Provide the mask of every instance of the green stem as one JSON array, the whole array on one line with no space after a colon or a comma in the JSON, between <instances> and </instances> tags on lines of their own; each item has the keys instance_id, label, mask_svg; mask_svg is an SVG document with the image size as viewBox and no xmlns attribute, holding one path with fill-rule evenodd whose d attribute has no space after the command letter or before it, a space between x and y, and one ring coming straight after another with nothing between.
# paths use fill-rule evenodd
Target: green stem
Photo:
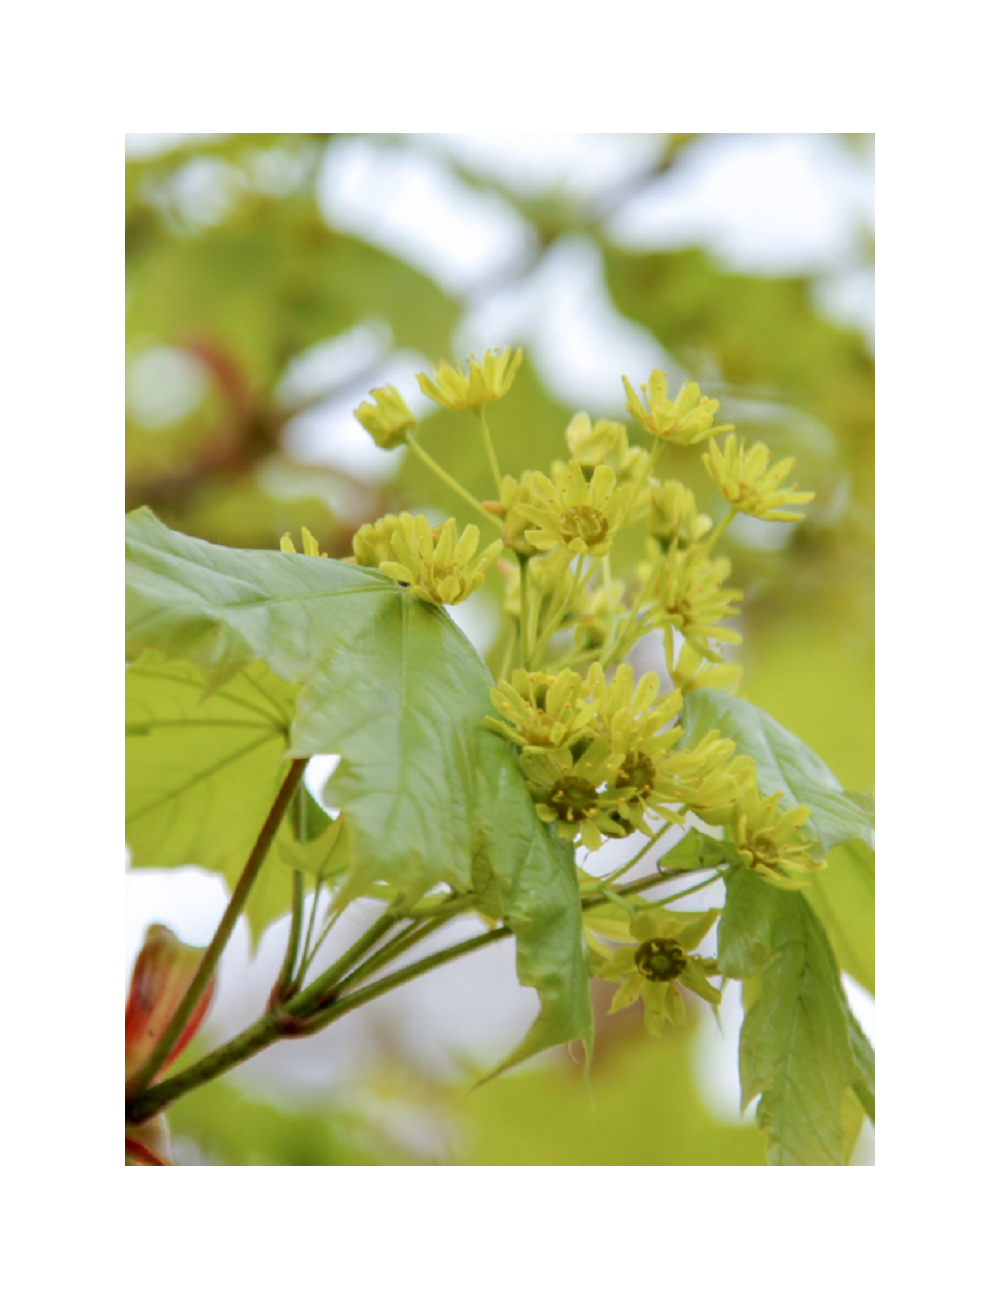
<instances>
[{"instance_id":1,"label":"green stem","mask_svg":"<svg viewBox=\"0 0 1000 1300\"><path fill-rule=\"evenodd\" d=\"M128 1122L138 1123L149 1118L189 1091L233 1068L280 1038L317 1032L349 1012L431 970L510 936L513 932L507 925L491 930L420 960L332 1003L328 1008L305 1021L294 1019L295 1029L289 1029L289 1012L306 997L304 993L281 1012L269 1012L245 1031L187 1069L136 1097L126 1109ZM626 884L616 892L628 895L689 873L677 870L657 873ZM607 902L602 896L582 900L581 910L585 912Z\"/></svg>"},{"instance_id":2,"label":"green stem","mask_svg":"<svg viewBox=\"0 0 1000 1300\"><path fill-rule=\"evenodd\" d=\"M623 519L627 521L633 504L644 480L648 480L651 476L664 444L664 440L660 439L653 435L650 456L644 476L637 478L623 513Z\"/></svg>"},{"instance_id":3,"label":"green stem","mask_svg":"<svg viewBox=\"0 0 1000 1300\"><path fill-rule=\"evenodd\" d=\"M538 625L543 597L540 584L532 588L529 583L528 643L529 647L529 658L533 655L538 637Z\"/></svg>"},{"instance_id":4,"label":"green stem","mask_svg":"<svg viewBox=\"0 0 1000 1300\"><path fill-rule=\"evenodd\" d=\"M315 980L286 1004L283 1009L292 1016L309 1015L319 1002L324 1001L338 983L352 970L356 963L370 951L389 930L398 923L399 917L383 914L345 953Z\"/></svg>"},{"instance_id":5,"label":"green stem","mask_svg":"<svg viewBox=\"0 0 1000 1300\"><path fill-rule=\"evenodd\" d=\"M322 890L322 881L317 879L313 893L313 898L306 932L302 947L301 959L294 978L296 985L300 987L311 961L310 944L318 910L319 901Z\"/></svg>"},{"instance_id":6,"label":"green stem","mask_svg":"<svg viewBox=\"0 0 1000 1300\"><path fill-rule=\"evenodd\" d=\"M533 663L535 656L543 652L548 642L557 630L567 608L571 608L581 590L585 589L593 574L600 563L600 558L595 559L584 576L582 557L579 566L575 572L568 592L561 601L533 646L531 657Z\"/></svg>"},{"instance_id":7,"label":"green stem","mask_svg":"<svg viewBox=\"0 0 1000 1300\"><path fill-rule=\"evenodd\" d=\"M495 679L498 683L506 680L509 675L514 649L518 643L519 633L516 626L512 626L509 635L506 640L506 646L498 674Z\"/></svg>"},{"instance_id":8,"label":"green stem","mask_svg":"<svg viewBox=\"0 0 1000 1300\"><path fill-rule=\"evenodd\" d=\"M659 905L664 905L672 903L701 890L707 887L724 876L725 871L717 871L714 875L699 883L691 886L684 890L657 901Z\"/></svg>"},{"instance_id":9,"label":"green stem","mask_svg":"<svg viewBox=\"0 0 1000 1300\"><path fill-rule=\"evenodd\" d=\"M282 1001L295 990L294 972L301 937L303 916L304 880L302 870L293 871L292 888L291 922L286 950L281 969L271 994L272 1001L276 1004Z\"/></svg>"},{"instance_id":10,"label":"green stem","mask_svg":"<svg viewBox=\"0 0 1000 1300\"><path fill-rule=\"evenodd\" d=\"M717 541L739 512L734 506L730 506L725 516L709 535L701 545L710 553Z\"/></svg>"},{"instance_id":11,"label":"green stem","mask_svg":"<svg viewBox=\"0 0 1000 1300\"><path fill-rule=\"evenodd\" d=\"M451 919L450 914L437 917L413 920L408 927L395 936L347 975L338 986L338 996L341 991L352 987L398 958L404 952L427 937Z\"/></svg>"},{"instance_id":12,"label":"green stem","mask_svg":"<svg viewBox=\"0 0 1000 1300\"><path fill-rule=\"evenodd\" d=\"M297 869L293 871L292 886L291 922L284 960L271 994L271 1000L278 1004L295 989L294 975L301 937L303 916L304 878L302 871ZM308 808L304 784L300 782L294 795L295 833L296 842L300 844L306 841Z\"/></svg>"},{"instance_id":13,"label":"green stem","mask_svg":"<svg viewBox=\"0 0 1000 1300\"><path fill-rule=\"evenodd\" d=\"M137 1096L146 1089L164 1064L181 1035L209 982L246 902L309 760L304 758L293 761L255 843L218 926L186 993L145 1063L127 1083L126 1100Z\"/></svg>"},{"instance_id":14,"label":"green stem","mask_svg":"<svg viewBox=\"0 0 1000 1300\"><path fill-rule=\"evenodd\" d=\"M315 958L338 918L338 913L335 912L326 922L318 938L311 949L307 951L305 958L304 967L306 969L311 966Z\"/></svg>"},{"instance_id":15,"label":"green stem","mask_svg":"<svg viewBox=\"0 0 1000 1300\"><path fill-rule=\"evenodd\" d=\"M498 498L501 494L502 486L502 479L498 462L483 407L478 407L475 412L479 422L490 467L496 486Z\"/></svg>"},{"instance_id":16,"label":"green stem","mask_svg":"<svg viewBox=\"0 0 1000 1300\"><path fill-rule=\"evenodd\" d=\"M500 520L486 511L481 502L478 501L460 484L427 452L416 441L412 433L407 436L406 444L429 469L433 472L479 514L503 533L503 526Z\"/></svg>"},{"instance_id":17,"label":"green stem","mask_svg":"<svg viewBox=\"0 0 1000 1300\"><path fill-rule=\"evenodd\" d=\"M245 1031L189 1067L159 1084L143 1092L126 1104L126 1121L135 1124L142 1123L189 1091L210 1081L253 1056L283 1036L275 1013L269 1012Z\"/></svg>"},{"instance_id":18,"label":"green stem","mask_svg":"<svg viewBox=\"0 0 1000 1300\"><path fill-rule=\"evenodd\" d=\"M673 625L668 622L663 625L664 635L664 652L667 669L672 681L674 669L674 646Z\"/></svg>"},{"instance_id":19,"label":"green stem","mask_svg":"<svg viewBox=\"0 0 1000 1300\"><path fill-rule=\"evenodd\" d=\"M602 884L607 886L619 878L639 862L652 846L658 842L662 837L674 824L666 820L662 827L653 835L644 844L633 857L606 877L602 878Z\"/></svg>"},{"instance_id":20,"label":"green stem","mask_svg":"<svg viewBox=\"0 0 1000 1300\"><path fill-rule=\"evenodd\" d=\"M654 566L636 597L629 615L622 625L611 646L602 653L600 663L606 668L614 659L619 658L636 638L647 616L641 619L637 617L656 580L656 571Z\"/></svg>"},{"instance_id":21,"label":"green stem","mask_svg":"<svg viewBox=\"0 0 1000 1300\"><path fill-rule=\"evenodd\" d=\"M310 1030L317 1032L358 1007L436 968L512 935L514 931L504 925L421 959L337 1001L329 1010L322 1012L310 1021ZM646 877L622 887L618 892L623 895L634 893L689 872L671 871ZM606 903L603 896L581 902L581 910L586 911Z\"/></svg>"},{"instance_id":22,"label":"green stem","mask_svg":"<svg viewBox=\"0 0 1000 1300\"><path fill-rule=\"evenodd\" d=\"M311 1022L317 1032L349 1012L429 971L508 936L513 933L507 926L501 926L415 962L339 1000L327 1010L315 1016Z\"/></svg>"},{"instance_id":23,"label":"green stem","mask_svg":"<svg viewBox=\"0 0 1000 1300\"><path fill-rule=\"evenodd\" d=\"M614 644L617 628L617 611L613 598L613 580L609 554L602 558L602 574L607 612L608 623L602 648L602 652L606 650L609 644Z\"/></svg>"},{"instance_id":24,"label":"green stem","mask_svg":"<svg viewBox=\"0 0 1000 1300\"><path fill-rule=\"evenodd\" d=\"M531 653L531 647L529 636L528 576L529 572L529 558L519 555L520 577L520 644L522 667L527 668Z\"/></svg>"}]
</instances>

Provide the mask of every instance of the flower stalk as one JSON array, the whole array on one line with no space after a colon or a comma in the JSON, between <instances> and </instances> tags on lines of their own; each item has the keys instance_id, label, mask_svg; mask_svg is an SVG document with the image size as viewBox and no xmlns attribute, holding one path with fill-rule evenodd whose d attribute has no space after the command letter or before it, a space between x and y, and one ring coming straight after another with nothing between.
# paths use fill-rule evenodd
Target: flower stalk
<instances>
[{"instance_id":1,"label":"flower stalk","mask_svg":"<svg viewBox=\"0 0 1000 1300\"><path fill-rule=\"evenodd\" d=\"M213 974L265 860L274 838L302 777L308 760L304 758L293 761L251 852L214 935L185 995L147 1060L128 1083L125 1103L138 1096L147 1088L167 1059L179 1039Z\"/></svg>"}]
</instances>

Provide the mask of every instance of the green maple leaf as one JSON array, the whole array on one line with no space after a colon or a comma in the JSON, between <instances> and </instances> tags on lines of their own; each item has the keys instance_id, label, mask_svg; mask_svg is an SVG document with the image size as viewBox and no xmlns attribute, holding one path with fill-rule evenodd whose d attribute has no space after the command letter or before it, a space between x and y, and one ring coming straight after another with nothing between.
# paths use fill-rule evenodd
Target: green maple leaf
<instances>
[{"instance_id":1,"label":"green maple leaf","mask_svg":"<svg viewBox=\"0 0 1000 1300\"><path fill-rule=\"evenodd\" d=\"M785 807L807 805L812 812L804 827L814 835L829 867L811 879L808 897L825 926L841 967L874 993L874 801L867 794L845 791L818 755L764 711L745 700L715 690L699 690L689 694L684 707L685 743L693 744L714 727L735 741L738 751L755 759L758 789L766 796L781 791Z\"/></svg>"},{"instance_id":2,"label":"green maple leaf","mask_svg":"<svg viewBox=\"0 0 1000 1300\"><path fill-rule=\"evenodd\" d=\"M874 1053L846 1003L837 962L822 926L808 903L806 893L779 890L745 870L736 871L727 879L727 901L719 924L718 965L723 975L748 981L747 1009L740 1038L740 1075L744 1107L759 1095L757 1121L768 1139L768 1163L787 1165L836 1165L846 1163L843 1120L845 1093L851 1088L870 1117L874 1119Z\"/></svg>"},{"instance_id":3,"label":"green maple leaf","mask_svg":"<svg viewBox=\"0 0 1000 1300\"><path fill-rule=\"evenodd\" d=\"M127 828L135 865L200 864L234 882L292 758L336 752L342 759L325 792L349 830L350 858L339 901L392 887L395 908L406 909L441 882L510 926L516 937L518 979L537 990L543 1007L527 1038L504 1062L502 1069L552 1044L592 1036L588 970L572 852L538 819L510 744L484 726L492 680L481 659L445 612L420 601L383 576L351 564L284 553L231 550L174 533L145 509L128 516L127 691L129 733ZM276 878L270 861L255 889L266 897Z\"/></svg>"}]
</instances>

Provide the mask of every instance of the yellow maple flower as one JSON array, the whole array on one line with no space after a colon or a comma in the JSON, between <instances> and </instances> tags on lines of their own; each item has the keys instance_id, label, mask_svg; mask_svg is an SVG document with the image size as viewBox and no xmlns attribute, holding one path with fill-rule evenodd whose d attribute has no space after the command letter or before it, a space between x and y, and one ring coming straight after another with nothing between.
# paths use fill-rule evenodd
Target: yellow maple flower
<instances>
[{"instance_id":1,"label":"yellow maple flower","mask_svg":"<svg viewBox=\"0 0 1000 1300\"><path fill-rule=\"evenodd\" d=\"M670 670L674 685L685 695L696 689L708 688L722 690L734 690L742 678L743 670L741 665L734 663L713 663L707 660L688 642L684 640L675 665Z\"/></svg>"},{"instance_id":2,"label":"yellow maple flower","mask_svg":"<svg viewBox=\"0 0 1000 1300\"><path fill-rule=\"evenodd\" d=\"M678 986L682 985L716 1007L721 1001L721 991L709 983L709 977L719 974L715 961L695 956L692 950L699 946L721 914L719 908L700 913L671 912L664 908L653 908L642 912L630 925L631 936L639 942L620 947L595 969L596 977L621 984L611 1004L612 1014L642 999L647 1032L659 1036L667 1022L679 1026L686 1022L686 1010Z\"/></svg>"},{"instance_id":3,"label":"yellow maple flower","mask_svg":"<svg viewBox=\"0 0 1000 1300\"><path fill-rule=\"evenodd\" d=\"M405 441L407 434L417 427L417 420L395 387L388 384L370 391L370 395L375 399L375 403L363 402L354 412L355 417L381 449L392 449Z\"/></svg>"},{"instance_id":4,"label":"yellow maple flower","mask_svg":"<svg viewBox=\"0 0 1000 1300\"><path fill-rule=\"evenodd\" d=\"M652 538L646 543L650 563L640 567L640 576L652 577L652 589L659 619L676 627L703 657L715 663L721 662L721 657L709 644L709 639L738 645L743 638L736 632L719 624L737 613L736 602L742 599L742 590L722 586L731 572L730 562L724 557L713 557L700 545L682 549L675 541L667 552L662 552Z\"/></svg>"},{"instance_id":5,"label":"yellow maple flower","mask_svg":"<svg viewBox=\"0 0 1000 1300\"><path fill-rule=\"evenodd\" d=\"M745 867L753 871L769 883L783 889L794 890L804 888L809 882L809 876L825 867L825 861L813 859L809 852L817 843L815 838L809 839L801 832L811 812L807 806L798 806L786 811L781 810L783 796L780 792L765 798L761 798L754 780L743 787L731 821L733 838Z\"/></svg>"},{"instance_id":6,"label":"yellow maple flower","mask_svg":"<svg viewBox=\"0 0 1000 1300\"><path fill-rule=\"evenodd\" d=\"M538 815L544 822L553 825L558 836L571 842L580 839L589 850L598 849L604 837L621 838L631 832L632 826L622 824L619 812L621 793L614 788L614 782L625 755L613 753L604 739L592 739L575 759L574 755L581 745L546 751L527 749L522 751L520 762Z\"/></svg>"},{"instance_id":7,"label":"yellow maple flower","mask_svg":"<svg viewBox=\"0 0 1000 1300\"><path fill-rule=\"evenodd\" d=\"M798 485L783 489L780 485L794 467L794 458L787 458L770 467L771 453L764 443L758 443L746 451L744 440L730 434L722 451L713 438L708 452L702 455L703 464L721 494L734 509L764 520L790 522L796 522L805 518L801 512L786 510L785 506L804 504L812 500L816 493L797 490Z\"/></svg>"},{"instance_id":8,"label":"yellow maple flower","mask_svg":"<svg viewBox=\"0 0 1000 1300\"><path fill-rule=\"evenodd\" d=\"M568 467L559 466L554 481L538 471L533 475L532 482L537 494L533 502L519 505L520 513L537 526L525 532L526 540L541 551L563 545L576 555L602 556L608 553L618 529L624 521L627 499L623 490L618 486L614 471L605 465L597 466L589 483L579 462L571 461Z\"/></svg>"},{"instance_id":9,"label":"yellow maple flower","mask_svg":"<svg viewBox=\"0 0 1000 1300\"><path fill-rule=\"evenodd\" d=\"M585 412L578 412L570 422L564 434L573 461L579 463L585 479L590 480L598 467L604 465L614 471L618 485L622 490L631 516L639 513L648 503L648 486L646 480L651 454L644 449L630 445L624 424L603 419L593 422ZM555 461L550 468L549 478L554 481L567 469L562 461Z\"/></svg>"},{"instance_id":10,"label":"yellow maple flower","mask_svg":"<svg viewBox=\"0 0 1000 1300\"><path fill-rule=\"evenodd\" d=\"M568 668L554 675L543 671L533 672L517 669L509 682L505 681L491 691L491 700L500 718L486 717L487 725L526 749L552 749L574 744L583 734L597 707L587 700L582 677Z\"/></svg>"},{"instance_id":11,"label":"yellow maple flower","mask_svg":"<svg viewBox=\"0 0 1000 1300\"><path fill-rule=\"evenodd\" d=\"M478 558L474 558L480 535L477 526L469 525L458 539L455 519L451 518L443 525L433 528L422 514L415 517L405 513L399 516L389 542L395 559L381 561L378 568L420 598L436 605L456 604L466 599L483 585L486 571L503 549L503 542L499 539L489 545Z\"/></svg>"},{"instance_id":12,"label":"yellow maple flower","mask_svg":"<svg viewBox=\"0 0 1000 1300\"><path fill-rule=\"evenodd\" d=\"M623 424L602 419L593 424L590 416L584 412L577 412L564 433L572 458L580 463L585 470L592 470L602 463L606 463L609 457L619 452L623 443L627 448L627 435Z\"/></svg>"},{"instance_id":13,"label":"yellow maple flower","mask_svg":"<svg viewBox=\"0 0 1000 1300\"><path fill-rule=\"evenodd\" d=\"M639 424L655 437L683 446L693 445L716 433L728 432L733 429L732 425L714 426L713 420L720 402L702 395L698 384L686 380L675 400L668 399L668 384L663 371L654 369L647 384L642 384L641 389L645 403L640 400L627 378L622 377L627 397L627 408Z\"/></svg>"},{"instance_id":14,"label":"yellow maple flower","mask_svg":"<svg viewBox=\"0 0 1000 1300\"><path fill-rule=\"evenodd\" d=\"M698 511L693 491L677 480L668 480L662 483L650 481L650 508L649 531L664 547L677 540L683 545L690 545L704 537L713 527L711 517Z\"/></svg>"},{"instance_id":15,"label":"yellow maple flower","mask_svg":"<svg viewBox=\"0 0 1000 1300\"><path fill-rule=\"evenodd\" d=\"M738 796L738 782L733 770L734 741L723 739L718 731L710 732L692 747L681 745L682 729L676 722L684 699L678 689L658 698L659 680L655 673L646 673L633 691L633 670L629 664L620 664L608 683L598 663L589 670L586 685L598 708L589 729L606 739L613 751L625 754L613 783L619 800L618 814L623 825L652 834L646 819L650 813L663 820L681 823L687 808L714 814L718 820L731 811Z\"/></svg>"},{"instance_id":16,"label":"yellow maple flower","mask_svg":"<svg viewBox=\"0 0 1000 1300\"><path fill-rule=\"evenodd\" d=\"M512 356L509 346L499 355L495 349L485 351L482 362L473 354L467 360L468 374L464 373L458 363L453 367L441 362L432 372L432 377L422 373L417 376L418 383L424 394L448 410L474 409L498 400L508 392L523 359L523 351L519 347Z\"/></svg>"},{"instance_id":17,"label":"yellow maple flower","mask_svg":"<svg viewBox=\"0 0 1000 1300\"><path fill-rule=\"evenodd\" d=\"M499 501L483 501L483 510L502 521L504 544L521 556L535 555L537 550L525 537L525 532L531 522L523 513L521 507L537 501L538 493L533 484L533 471L525 471L519 480L509 475L503 476Z\"/></svg>"},{"instance_id":18,"label":"yellow maple flower","mask_svg":"<svg viewBox=\"0 0 1000 1300\"><path fill-rule=\"evenodd\" d=\"M383 560L392 560L393 554L391 543L392 536L399 530L399 517L389 514L371 523L363 525L355 534L352 540L352 547L354 554L351 561L362 566L377 569Z\"/></svg>"}]
</instances>

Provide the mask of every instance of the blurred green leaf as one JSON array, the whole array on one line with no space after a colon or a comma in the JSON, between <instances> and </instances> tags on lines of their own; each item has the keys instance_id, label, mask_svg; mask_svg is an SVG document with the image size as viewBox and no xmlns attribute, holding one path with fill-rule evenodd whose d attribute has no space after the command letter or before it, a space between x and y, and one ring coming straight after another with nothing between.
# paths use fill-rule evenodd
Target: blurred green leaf
<instances>
[{"instance_id":1,"label":"blurred green leaf","mask_svg":"<svg viewBox=\"0 0 1000 1300\"><path fill-rule=\"evenodd\" d=\"M861 840L853 840L833 848L828 858L827 870L816 875L809 886L809 900L825 928L841 968L874 995L875 987L875 853Z\"/></svg>"},{"instance_id":2,"label":"blurred green leaf","mask_svg":"<svg viewBox=\"0 0 1000 1300\"><path fill-rule=\"evenodd\" d=\"M411 1159L379 1138L360 1119L332 1108L313 1106L285 1109L248 1096L238 1087L217 1079L205 1087L190 1092L176 1102L169 1113L174 1141L188 1139L195 1142L210 1163L229 1165L367 1165L412 1163Z\"/></svg>"},{"instance_id":3,"label":"blurred green leaf","mask_svg":"<svg viewBox=\"0 0 1000 1300\"><path fill-rule=\"evenodd\" d=\"M784 1165L841 1165L846 1163L842 1118L845 1092L859 1083L866 1094L874 1089L874 1057L847 1004L835 958L822 927L802 893L777 889L745 870L727 878L727 901L719 924L718 957L720 971L729 979L761 975L759 994L746 1014L740 1038L740 1073L744 1107L758 1095L757 1122L768 1138L768 1163Z\"/></svg>"},{"instance_id":4,"label":"blurred green leaf","mask_svg":"<svg viewBox=\"0 0 1000 1300\"><path fill-rule=\"evenodd\" d=\"M151 861L179 855L220 870L220 845L204 831L221 820L205 807L220 773L230 774L243 755L266 758L254 779L277 790L287 758L339 752L343 758L326 791L350 828L352 867L341 894L342 903L387 880L405 909L440 881L474 898L480 909L508 923L517 937L518 978L538 991L543 1009L524 1043L503 1064L510 1065L553 1043L591 1036L588 972L572 851L538 819L511 745L486 727L491 679L479 657L444 611L423 603L380 574L350 564L290 554L228 550L169 531L147 510L128 516L127 654L134 659L147 650L185 660L205 674L207 702L227 694L241 673L266 693L279 678L275 698L262 700L259 718L234 742L232 724L213 751L210 721L178 727L170 764L152 748L139 760L139 796L129 807L142 832L136 860ZM141 725L131 739L139 747L168 728ZM260 799L262 820L270 801Z\"/></svg>"},{"instance_id":5,"label":"blurred green leaf","mask_svg":"<svg viewBox=\"0 0 1000 1300\"><path fill-rule=\"evenodd\" d=\"M874 364L863 335L826 318L817 307L809 278L755 276L725 270L703 251L697 249L639 254L604 243L604 254L609 290L620 311L647 326L677 360L697 377L713 362L726 382L770 397L779 396L833 428L853 464L857 488L869 503L873 486L872 437L874 405Z\"/></svg>"},{"instance_id":6,"label":"blurred green leaf","mask_svg":"<svg viewBox=\"0 0 1000 1300\"><path fill-rule=\"evenodd\" d=\"M691 1072L692 1029L669 1032L655 1041L643 1035L614 1039L614 1056L594 1068L588 1084L577 1072L555 1068L526 1071L471 1094L460 1113L466 1133L464 1165L764 1165L764 1147L755 1128L716 1121L705 1108Z\"/></svg>"},{"instance_id":7,"label":"blurred green leaf","mask_svg":"<svg viewBox=\"0 0 1000 1300\"><path fill-rule=\"evenodd\" d=\"M157 240L133 268L128 285L126 324L128 337L177 344L207 341L241 368L248 385L270 390L292 358L316 343L337 336L358 323L378 317L389 321L396 345L437 352L448 348L458 309L432 280L402 261L360 239L335 231L325 222L311 193L275 201L259 196L245 200L223 223L200 231L196 238L181 234Z\"/></svg>"},{"instance_id":8,"label":"blurred green leaf","mask_svg":"<svg viewBox=\"0 0 1000 1300\"><path fill-rule=\"evenodd\" d=\"M871 790L874 785L875 650L870 616L842 606L836 594L827 588L821 592L822 604L813 603L808 619L783 605L771 609L771 619L755 621L746 631L744 693L821 755L846 789ZM790 561L807 568L807 557L792 556Z\"/></svg>"}]
</instances>

